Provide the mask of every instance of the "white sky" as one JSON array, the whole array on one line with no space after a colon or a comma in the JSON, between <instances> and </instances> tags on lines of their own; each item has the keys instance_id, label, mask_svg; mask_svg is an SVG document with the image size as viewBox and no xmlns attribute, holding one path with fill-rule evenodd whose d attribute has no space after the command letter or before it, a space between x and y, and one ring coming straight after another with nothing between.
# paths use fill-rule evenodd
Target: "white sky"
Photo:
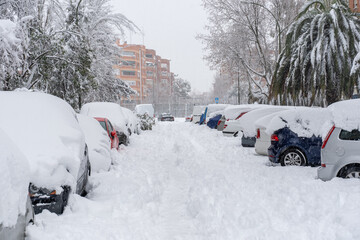
<instances>
[{"instance_id":1,"label":"white sky","mask_svg":"<svg viewBox=\"0 0 360 240\"><path fill-rule=\"evenodd\" d=\"M139 44L144 44L147 48L156 50L157 54L164 58L171 60L171 71L190 82L193 90L202 92L210 90L213 80L214 72L210 70L207 64L203 58L204 53L202 42L194 38L200 33L205 33L204 27L207 21L205 11L201 5L201 0L111 0L111 3L114 7L114 12L118 12L123 14L129 19L133 21L144 33L144 43L143 38L140 34L132 34L128 33L127 39L128 43Z\"/></svg>"}]
</instances>

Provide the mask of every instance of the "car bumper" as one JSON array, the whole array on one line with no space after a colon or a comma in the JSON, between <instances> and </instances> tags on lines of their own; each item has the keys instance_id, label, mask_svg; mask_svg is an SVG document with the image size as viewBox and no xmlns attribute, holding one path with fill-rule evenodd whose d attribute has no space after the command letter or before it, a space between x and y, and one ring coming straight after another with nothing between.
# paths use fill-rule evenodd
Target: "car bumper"
<instances>
[{"instance_id":1,"label":"car bumper","mask_svg":"<svg viewBox=\"0 0 360 240\"><path fill-rule=\"evenodd\" d=\"M326 167L319 167L317 170L317 172L318 178L324 181L328 181L337 176L333 173L335 173L335 166L333 165L326 165Z\"/></svg>"},{"instance_id":2,"label":"car bumper","mask_svg":"<svg viewBox=\"0 0 360 240\"><path fill-rule=\"evenodd\" d=\"M274 149L274 146L271 145L268 149L268 155L269 161L274 162L272 163L277 163L281 162L279 160L279 156L276 155L279 155L275 153L279 152L279 149L275 148L277 149Z\"/></svg>"},{"instance_id":3,"label":"car bumper","mask_svg":"<svg viewBox=\"0 0 360 240\"><path fill-rule=\"evenodd\" d=\"M235 133L236 132L224 132L223 130L223 135L229 137L233 137Z\"/></svg>"},{"instance_id":4,"label":"car bumper","mask_svg":"<svg viewBox=\"0 0 360 240\"><path fill-rule=\"evenodd\" d=\"M56 195L49 197L43 198L31 197L32 203L33 201L33 206L35 214L39 214L40 213L45 209L57 214L61 214L63 205L62 194L58 195Z\"/></svg>"},{"instance_id":5,"label":"car bumper","mask_svg":"<svg viewBox=\"0 0 360 240\"><path fill-rule=\"evenodd\" d=\"M242 137L242 146L245 147L253 147L255 146L256 138L254 137Z\"/></svg>"}]
</instances>

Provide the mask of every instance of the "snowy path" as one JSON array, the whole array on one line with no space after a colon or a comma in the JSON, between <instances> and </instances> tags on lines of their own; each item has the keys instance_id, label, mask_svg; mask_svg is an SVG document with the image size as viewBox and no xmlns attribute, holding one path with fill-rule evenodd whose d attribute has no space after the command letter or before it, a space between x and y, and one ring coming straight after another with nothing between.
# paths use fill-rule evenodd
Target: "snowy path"
<instances>
[{"instance_id":1,"label":"snowy path","mask_svg":"<svg viewBox=\"0 0 360 240\"><path fill-rule=\"evenodd\" d=\"M316 179L316 168L306 167L268 167L266 157L256 156L253 149L241 148L238 138L225 138L220 133L203 126L177 122L158 124L153 130L134 137L130 146L121 150L111 171L99 174L94 174L91 178L92 189L87 198L71 196L70 203L61 217L47 212L37 215L36 224L27 228L28 240L49 239L75 239L168 240L273 239L360 239L359 219L360 213L360 192L359 181L338 179L326 183Z\"/></svg>"}]
</instances>

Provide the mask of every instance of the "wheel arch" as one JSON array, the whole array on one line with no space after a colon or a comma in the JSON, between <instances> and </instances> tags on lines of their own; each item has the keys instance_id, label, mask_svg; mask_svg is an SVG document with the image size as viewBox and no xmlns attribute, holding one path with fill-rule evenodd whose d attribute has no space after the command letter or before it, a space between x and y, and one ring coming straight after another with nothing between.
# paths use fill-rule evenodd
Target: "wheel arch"
<instances>
[{"instance_id":1,"label":"wheel arch","mask_svg":"<svg viewBox=\"0 0 360 240\"><path fill-rule=\"evenodd\" d=\"M280 160L283 157L284 153L288 151L289 150L296 150L300 151L300 152L303 156L305 161L305 165L308 165L308 156L306 150L301 147L297 145L290 145L283 147L284 148L280 151L279 158Z\"/></svg>"},{"instance_id":2,"label":"wheel arch","mask_svg":"<svg viewBox=\"0 0 360 240\"><path fill-rule=\"evenodd\" d=\"M341 167L339 171L337 172L336 177L343 177L344 174L347 170L348 169L352 167L360 167L360 163L351 163L347 164L345 166Z\"/></svg>"}]
</instances>

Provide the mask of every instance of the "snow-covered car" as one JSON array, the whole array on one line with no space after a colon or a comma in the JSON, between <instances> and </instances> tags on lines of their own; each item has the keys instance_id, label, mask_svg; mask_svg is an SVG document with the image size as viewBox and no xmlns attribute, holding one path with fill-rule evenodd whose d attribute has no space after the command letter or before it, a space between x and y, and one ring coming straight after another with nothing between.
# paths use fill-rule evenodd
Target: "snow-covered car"
<instances>
[{"instance_id":1,"label":"snow-covered car","mask_svg":"<svg viewBox=\"0 0 360 240\"><path fill-rule=\"evenodd\" d=\"M238 127L237 120L238 120L243 116L249 112L257 108L261 105L254 104L252 105L245 105L231 106L225 109L224 112L225 121L223 125L222 125L217 126L219 131L219 127L223 126L223 127L222 131L224 136L237 136L239 125Z\"/></svg>"},{"instance_id":2,"label":"snow-covered car","mask_svg":"<svg viewBox=\"0 0 360 240\"><path fill-rule=\"evenodd\" d=\"M30 223L34 221L34 213L31 201L28 195L28 191L30 176L28 171L29 167L29 164L26 158L11 139L7 135L1 128L0 131L0 186L1 190L0 201L0 239L7 240L15 240L24 239L26 226Z\"/></svg>"},{"instance_id":3,"label":"snow-covered car","mask_svg":"<svg viewBox=\"0 0 360 240\"><path fill-rule=\"evenodd\" d=\"M111 145L111 141L107 133L99 123L96 119L80 114L76 114L81 128L85 136L85 141L88 147L88 152L89 158L91 165L91 172L98 172L102 170L109 171L111 164L111 155L110 151Z\"/></svg>"},{"instance_id":4,"label":"snow-covered car","mask_svg":"<svg viewBox=\"0 0 360 240\"><path fill-rule=\"evenodd\" d=\"M155 118L154 109L152 104L140 104L135 106L135 112L138 117L139 117L140 121L140 126L141 130L152 130L152 127L155 123Z\"/></svg>"},{"instance_id":5,"label":"snow-covered car","mask_svg":"<svg viewBox=\"0 0 360 240\"><path fill-rule=\"evenodd\" d=\"M174 116L173 116L169 113L163 113L158 116L158 121L173 121L175 120Z\"/></svg>"},{"instance_id":6,"label":"snow-covered car","mask_svg":"<svg viewBox=\"0 0 360 240\"><path fill-rule=\"evenodd\" d=\"M263 117L271 114L277 112L283 111L289 109L288 107L276 106L265 106L267 107L255 109L242 116L240 119L236 120L236 125L234 126L239 128L235 129L235 134L236 134L241 131L242 133L242 138L241 142L243 147L254 147L255 145L256 139L256 135L255 122L259 119Z\"/></svg>"},{"instance_id":7,"label":"snow-covered car","mask_svg":"<svg viewBox=\"0 0 360 240\"><path fill-rule=\"evenodd\" d=\"M248 105L231 105L225 108L224 111L224 112L218 123L217 130L219 131L223 131L225 127L226 122L237 118L244 112L246 112L253 109L254 107L255 106L250 104Z\"/></svg>"},{"instance_id":8,"label":"snow-covered car","mask_svg":"<svg viewBox=\"0 0 360 240\"><path fill-rule=\"evenodd\" d=\"M57 97L43 93L29 92L0 92L0 112L4 117L0 118L0 126L5 126L3 130L16 143L18 147L27 158L30 166L28 170L30 175L30 181L29 192L34 207L35 213L39 213L46 209L57 214L61 214L67 204L68 198L71 193L85 195L87 182L90 171L90 165L87 147L85 143L85 138L77 120L75 112L69 104Z\"/></svg>"},{"instance_id":9,"label":"snow-covered car","mask_svg":"<svg viewBox=\"0 0 360 240\"><path fill-rule=\"evenodd\" d=\"M269 123L274 116L278 114L277 113L273 113L258 119L254 124L256 129L256 134L255 151L257 154L267 156L268 154L268 149L270 146L271 142L270 135L266 133L266 128Z\"/></svg>"},{"instance_id":10,"label":"snow-covered car","mask_svg":"<svg viewBox=\"0 0 360 240\"><path fill-rule=\"evenodd\" d=\"M268 150L268 156L270 161L274 163L279 163L283 166L296 165L296 166L311 165L313 166L320 165L320 153L322 142L322 127L326 121L330 120L330 113L328 109L320 108L303 108L305 107L280 112L272 118L266 129L266 133L271 134L271 144Z\"/></svg>"},{"instance_id":11,"label":"snow-covered car","mask_svg":"<svg viewBox=\"0 0 360 240\"><path fill-rule=\"evenodd\" d=\"M207 106L194 106L192 116L191 122L192 122L196 124L198 124L200 121L200 119L206 107Z\"/></svg>"},{"instance_id":12,"label":"snow-covered car","mask_svg":"<svg viewBox=\"0 0 360 240\"><path fill-rule=\"evenodd\" d=\"M206 124L209 120L209 119L213 117L214 116L213 113L218 112L216 113L221 112L230 105L226 104L209 104L207 107L206 121L205 122ZM217 113L216 115L218 115Z\"/></svg>"},{"instance_id":13,"label":"snow-covered car","mask_svg":"<svg viewBox=\"0 0 360 240\"><path fill-rule=\"evenodd\" d=\"M360 103L360 99L356 99L352 100L349 100L337 102L332 104L328 108L331 113L331 120L323 127L330 129L327 135L323 134L323 138L324 140L321 148L321 167L318 168L318 176L320 180L327 181L335 177L350 178L360 178Z\"/></svg>"},{"instance_id":14,"label":"snow-covered car","mask_svg":"<svg viewBox=\"0 0 360 240\"><path fill-rule=\"evenodd\" d=\"M191 122L192 116L186 116L185 118L185 122Z\"/></svg>"},{"instance_id":15,"label":"snow-covered car","mask_svg":"<svg viewBox=\"0 0 360 240\"><path fill-rule=\"evenodd\" d=\"M139 134L140 132L140 120L136 115L134 112L129 109L122 107L122 109L127 118L127 124L126 122L129 132L130 130L130 136L133 133Z\"/></svg>"},{"instance_id":16,"label":"snow-covered car","mask_svg":"<svg viewBox=\"0 0 360 240\"><path fill-rule=\"evenodd\" d=\"M80 113L84 115L96 118L106 118L112 123L113 127L117 133L119 140L120 144L127 145L129 141L128 136L129 138L129 129L127 125L127 118L119 104L108 102L92 102L86 104L82 106Z\"/></svg>"}]
</instances>

